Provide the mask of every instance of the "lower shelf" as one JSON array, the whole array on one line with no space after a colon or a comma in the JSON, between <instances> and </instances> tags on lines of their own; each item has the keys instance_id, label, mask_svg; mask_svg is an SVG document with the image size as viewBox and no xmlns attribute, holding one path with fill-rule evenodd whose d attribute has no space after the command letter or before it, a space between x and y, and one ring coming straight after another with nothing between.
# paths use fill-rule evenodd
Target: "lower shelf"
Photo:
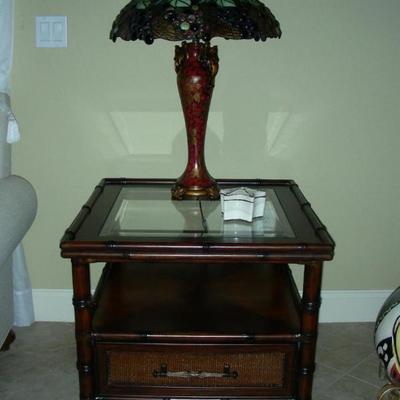
<instances>
[{"instance_id":1,"label":"lower shelf","mask_svg":"<svg viewBox=\"0 0 400 400\"><path fill-rule=\"evenodd\" d=\"M288 266L280 264L214 264L122 263L120 264L107 264L95 295L96 306L93 318L93 334L96 340L119 341L190 342L199 341L203 343L255 341L261 342L286 341L298 342L300 333L300 300Z\"/></svg>"},{"instance_id":2,"label":"lower shelf","mask_svg":"<svg viewBox=\"0 0 400 400\"><path fill-rule=\"evenodd\" d=\"M94 298L94 311L92 328L96 390L96 399L147 398L248 398L289 399L295 397L300 334L300 305L298 293L287 265L249 264L144 264L123 263L106 265Z\"/></svg>"}]
</instances>

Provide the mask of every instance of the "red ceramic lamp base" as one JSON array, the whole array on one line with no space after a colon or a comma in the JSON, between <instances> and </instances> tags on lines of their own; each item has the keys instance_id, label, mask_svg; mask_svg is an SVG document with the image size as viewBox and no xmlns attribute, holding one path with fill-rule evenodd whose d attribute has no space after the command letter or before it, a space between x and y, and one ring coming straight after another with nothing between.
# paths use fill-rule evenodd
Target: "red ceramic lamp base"
<instances>
[{"instance_id":1,"label":"red ceramic lamp base","mask_svg":"<svg viewBox=\"0 0 400 400\"><path fill-rule=\"evenodd\" d=\"M218 71L218 65L217 46L210 47L208 43L189 43L183 42L181 46L175 46L175 66L177 74L177 82L186 124L188 148L188 162L185 170L172 189L172 198L178 200L193 198L200 198L219 199L219 189L216 182L207 171L204 155L204 147L207 121L215 77Z\"/></svg>"}]
</instances>

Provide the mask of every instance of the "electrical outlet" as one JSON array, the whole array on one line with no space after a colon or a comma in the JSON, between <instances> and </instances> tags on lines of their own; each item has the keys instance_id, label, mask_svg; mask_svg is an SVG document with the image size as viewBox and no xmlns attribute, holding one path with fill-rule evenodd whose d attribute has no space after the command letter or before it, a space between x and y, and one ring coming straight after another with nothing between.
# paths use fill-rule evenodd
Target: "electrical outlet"
<instances>
[{"instance_id":1,"label":"electrical outlet","mask_svg":"<svg viewBox=\"0 0 400 400\"><path fill-rule=\"evenodd\" d=\"M36 16L36 48L67 48L67 16Z\"/></svg>"}]
</instances>

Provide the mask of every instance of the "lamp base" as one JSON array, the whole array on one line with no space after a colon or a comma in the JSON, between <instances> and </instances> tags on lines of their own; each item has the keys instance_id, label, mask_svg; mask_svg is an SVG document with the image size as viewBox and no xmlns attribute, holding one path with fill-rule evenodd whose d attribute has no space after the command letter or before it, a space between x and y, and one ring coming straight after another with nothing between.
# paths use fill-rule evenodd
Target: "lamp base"
<instances>
[{"instance_id":1,"label":"lamp base","mask_svg":"<svg viewBox=\"0 0 400 400\"><path fill-rule=\"evenodd\" d=\"M220 190L218 185L214 180L212 186L206 187L199 187L193 186L189 187L181 185L178 180L174 185L171 190L172 198L173 200L196 199L205 199L216 200L220 198Z\"/></svg>"},{"instance_id":2,"label":"lamp base","mask_svg":"<svg viewBox=\"0 0 400 400\"><path fill-rule=\"evenodd\" d=\"M206 166L204 154L204 149L207 120L214 84L214 80L218 70L217 46L212 47L207 43L189 43L183 42L181 46L175 46L175 67L177 74L177 83L185 120L188 150L188 158L185 170L177 180L172 190L172 199L179 200L193 198L219 199L219 188L216 182L209 173Z\"/></svg>"}]
</instances>

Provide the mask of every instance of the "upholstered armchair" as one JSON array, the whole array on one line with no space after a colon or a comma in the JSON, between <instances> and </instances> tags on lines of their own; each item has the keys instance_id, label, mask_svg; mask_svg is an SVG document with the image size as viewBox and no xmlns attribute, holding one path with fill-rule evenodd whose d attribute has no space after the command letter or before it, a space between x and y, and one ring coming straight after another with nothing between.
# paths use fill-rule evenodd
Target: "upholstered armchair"
<instances>
[{"instance_id":1,"label":"upholstered armchair","mask_svg":"<svg viewBox=\"0 0 400 400\"><path fill-rule=\"evenodd\" d=\"M31 184L21 177L10 175L10 170L11 146L6 139L9 116L7 111L9 106L9 97L4 93L0 93L0 347L7 348L12 336L11 329L15 321L14 302L15 275L16 271L14 266L15 250L34 220L37 207L37 201L35 192Z\"/></svg>"}]
</instances>

